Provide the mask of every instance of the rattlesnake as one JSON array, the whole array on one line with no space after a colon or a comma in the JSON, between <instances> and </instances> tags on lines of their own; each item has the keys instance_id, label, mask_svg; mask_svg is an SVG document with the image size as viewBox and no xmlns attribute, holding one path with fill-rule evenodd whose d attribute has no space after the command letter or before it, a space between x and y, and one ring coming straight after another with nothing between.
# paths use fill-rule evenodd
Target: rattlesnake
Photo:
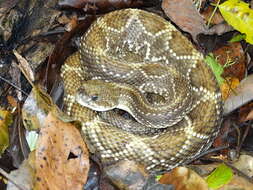
<instances>
[{"instance_id":1,"label":"rattlesnake","mask_svg":"<svg viewBox=\"0 0 253 190\"><path fill-rule=\"evenodd\" d=\"M204 63L202 54L195 50L192 44L169 22L155 14L136 9L124 9L107 14L97 19L81 39L79 51L68 58L62 68L61 73L65 87L65 110L68 115L82 122L82 132L91 151L96 153L104 163L110 163L125 159L132 160L142 164L150 171L169 170L193 158L208 147L218 132L222 110L221 97L218 85L210 68ZM131 116L125 117L119 110L111 109L116 107L129 112ZM122 100L118 106L111 106L110 101L116 101L119 96ZM101 105L93 104L99 97ZM131 91L116 91L128 87ZM155 106L147 111L145 106ZM116 85L115 89L109 85ZM165 107L166 114L162 111ZM132 90L134 95L130 96ZM142 96L140 100L135 100ZM130 105L129 101L133 101Z\"/></svg>"}]
</instances>

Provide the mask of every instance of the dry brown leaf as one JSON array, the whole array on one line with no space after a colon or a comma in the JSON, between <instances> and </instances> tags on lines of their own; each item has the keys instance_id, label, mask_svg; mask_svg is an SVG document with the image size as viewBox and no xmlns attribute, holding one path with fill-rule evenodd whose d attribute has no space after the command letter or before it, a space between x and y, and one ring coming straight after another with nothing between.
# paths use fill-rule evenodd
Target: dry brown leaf
<instances>
[{"instance_id":1,"label":"dry brown leaf","mask_svg":"<svg viewBox=\"0 0 253 190\"><path fill-rule=\"evenodd\" d=\"M246 118L245 117L245 121L253 120L253 110L251 110L248 114Z\"/></svg>"},{"instance_id":2,"label":"dry brown leaf","mask_svg":"<svg viewBox=\"0 0 253 190\"><path fill-rule=\"evenodd\" d=\"M105 173L110 180L111 180L114 185L120 189L125 189L132 190L137 189L144 186L146 181L148 177L148 173L147 172L144 168L143 166L137 164L132 161L123 160L113 165L109 166L105 168ZM130 177L134 175L135 176L134 178Z\"/></svg>"},{"instance_id":3,"label":"dry brown leaf","mask_svg":"<svg viewBox=\"0 0 253 190\"><path fill-rule=\"evenodd\" d=\"M197 10L197 9L191 0L164 0L162 6L163 9L166 15L179 27L184 31L185 31L191 34L194 41L196 41L196 36L201 33L209 35L217 34L220 35L230 31L234 30L232 27L225 23L220 23L215 25L210 28L205 24L206 22L202 16L201 16Z\"/></svg>"},{"instance_id":4,"label":"dry brown leaf","mask_svg":"<svg viewBox=\"0 0 253 190\"><path fill-rule=\"evenodd\" d=\"M205 24L204 20L197 10L192 1L188 0L163 0L162 7L162 8L167 16L179 27L184 31L189 32L192 36L194 40L196 40L196 36L201 33L206 33L208 30Z\"/></svg>"},{"instance_id":5,"label":"dry brown leaf","mask_svg":"<svg viewBox=\"0 0 253 190\"><path fill-rule=\"evenodd\" d=\"M27 99L23 107L23 117L28 129L40 129L40 133L37 144L35 164L36 174L35 190L41 190L39 189L62 190L66 189L70 190L73 189L77 190L82 188L87 179L87 175L89 168L88 150L77 128L69 123L65 123L57 118L66 119L59 109L54 105L52 100L48 94L47 94L37 86L34 86L33 90Z\"/></svg>"},{"instance_id":6,"label":"dry brown leaf","mask_svg":"<svg viewBox=\"0 0 253 190\"><path fill-rule=\"evenodd\" d=\"M159 181L160 183L167 184L171 184L175 186L176 190L208 190L208 188L207 184L203 178L201 177L196 173L194 171L184 167L177 167L170 172L163 175Z\"/></svg>"},{"instance_id":7,"label":"dry brown leaf","mask_svg":"<svg viewBox=\"0 0 253 190\"><path fill-rule=\"evenodd\" d=\"M239 113L239 122L242 123L249 120L252 120L253 118L252 109L253 111L252 107L253 109L253 103L249 103L245 105L241 107L240 106Z\"/></svg>"},{"instance_id":8,"label":"dry brown leaf","mask_svg":"<svg viewBox=\"0 0 253 190\"><path fill-rule=\"evenodd\" d=\"M14 108L16 108L18 105L18 103L16 99L12 96L8 95L7 98L8 103Z\"/></svg>"},{"instance_id":9,"label":"dry brown leaf","mask_svg":"<svg viewBox=\"0 0 253 190\"><path fill-rule=\"evenodd\" d=\"M76 15L71 16L70 18L65 15L62 15L62 16L58 18L58 22L65 25L65 30L69 32L74 29L77 25L78 23L78 19Z\"/></svg>"},{"instance_id":10,"label":"dry brown leaf","mask_svg":"<svg viewBox=\"0 0 253 190\"><path fill-rule=\"evenodd\" d=\"M34 73L31 68L29 64L25 58L21 56L18 52L14 50L13 52L16 57L18 60L20 64L21 65L18 65L23 74L27 77L25 78L31 83L29 84L33 84L34 80L35 80Z\"/></svg>"},{"instance_id":11,"label":"dry brown leaf","mask_svg":"<svg viewBox=\"0 0 253 190\"><path fill-rule=\"evenodd\" d=\"M221 88L222 96L223 100L226 100L229 96L232 92L233 94L233 89L234 89L238 86L240 82L238 78L226 77L225 80L224 84L223 82L222 85L219 87Z\"/></svg>"},{"instance_id":12,"label":"dry brown leaf","mask_svg":"<svg viewBox=\"0 0 253 190\"><path fill-rule=\"evenodd\" d=\"M89 162L88 151L86 146L78 130L72 125L68 123L65 123L58 119L54 117L52 113L49 113L45 120L45 127L41 128L41 129L37 145L36 154L35 166L36 170L36 177L35 190L43 190L47 189L54 190L81 190L86 181L89 168Z\"/></svg>"},{"instance_id":13,"label":"dry brown leaf","mask_svg":"<svg viewBox=\"0 0 253 190\"><path fill-rule=\"evenodd\" d=\"M246 66L245 68L246 62L246 60L244 51L240 43L238 42L234 43L230 43L225 46L223 46L220 48L214 51L213 53L221 65L224 65L229 62L233 63L233 64L225 68L225 72L224 72L223 76L228 77L234 77L240 79L238 80L242 80L244 78L245 74Z\"/></svg>"},{"instance_id":14,"label":"dry brown leaf","mask_svg":"<svg viewBox=\"0 0 253 190\"><path fill-rule=\"evenodd\" d=\"M104 11L114 10L118 8L138 7L139 7L149 3L147 2L146 4L145 1L140 0L136 1L130 0L105 0L101 1L93 0L61 0L57 3L62 7L72 7L80 9L82 9L86 12L97 11L101 11L106 12Z\"/></svg>"},{"instance_id":15,"label":"dry brown leaf","mask_svg":"<svg viewBox=\"0 0 253 190\"><path fill-rule=\"evenodd\" d=\"M148 173L143 166L143 165L135 163L134 161L124 160L121 161L109 166L104 167L104 172L106 176L114 185L117 189L132 190L172 190L174 189L172 185L162 184L157 181L154 177L154 176L148 174ZM104 188L100 186L102 190ZM104 187L107 189L109 188Z\"/></svg>"},{"instance_id":16,"label":"dry brown leaf","mask_svg":"<svg viewBox=\"0 0 253 190\"><path fill-rule=\"evenodd\" d=\"M213 11L214 13L215 6L209 6L200 14L203 15L206 21L208 21L211 17L212 15L211 23L212 24L219 24L225 21L224 20L224 19L222 15L221 14L218 9L216 11L212 17ZM213 4L216 4L218 0L214 0L216 1L213 1Z\"/></svg>"}]
</instances>

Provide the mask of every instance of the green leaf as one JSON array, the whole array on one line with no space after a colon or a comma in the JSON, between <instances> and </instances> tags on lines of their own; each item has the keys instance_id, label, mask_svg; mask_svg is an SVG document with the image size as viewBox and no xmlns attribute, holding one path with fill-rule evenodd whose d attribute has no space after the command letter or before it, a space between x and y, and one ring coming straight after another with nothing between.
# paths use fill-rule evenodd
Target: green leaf
<instances>
[{"instance_id":1,"label":"green leaf","mask_svg":"<svg viewBox=\"0 0 253 190\"><path fill-rule=\"evenodd\" d=\"M208 54L205 58L205 61L210 67L215 75L216 78L220 86L224 81L224 78L220 75L222 75L224 71L224 67L218 63L217 59L216 59L212 53Z\"/></svg>"},{"instance_id":2,"label":"green leaf","mask_svg":"<svg viewBox=\"0 0 253 190\"><path fill-rule=\"evenodd\" d=\"M237 30L244 34L246 34L246 36L245 40L249 43L253 44L253 27L252 29L253 23L253 10L249 8L249 4L239 0L228 0L218 6L221 13L225 20L232 26Z\"/></svg>"},{"instance_id":3,"label":"green leaf","mask_svg":"<svg viewBox=\"0 0 253 190\"><path fill-rule=\"evenodd\" d=\"M206 181L208 185L209 188L216 189L221 187L226 184L232 179L233 175L232 169L228 167L228 166L223 163L224 164L219 165L206 179Z\"/></svg>"},{"instance_id":4,"label":"green leaf","mask_svg":"<svg viewBox=\"0 0 253 190\"><path fill-rule=\"evenodd\" d=\"M0 157L1 155L9 145L9 134L8 127L12 122L12 120L11 113L7 111L1 110L0 111Z\"/></svg>"},{"instance_id":5,"label":"green leaf","mask_svg":"<svg viewBox=\"0 0 253 190\"><path fill-rule=\"evenodd\" d=\"M229 40L229 42L233 43L234 42L240 42L240 41L245 39L246 37L246 35L244 34L238 34L236 35Z\"/></svg>"},{"instance_id":6,"label":"green leaf","mask_svg":"<svg viewBox=\"0 0 253 190\"><path fill-rule=\"evenodd\" d=\"M159 181L161 179L162 175L157 175L156 177L156 181Z\"/></svg>"}]
</instances>

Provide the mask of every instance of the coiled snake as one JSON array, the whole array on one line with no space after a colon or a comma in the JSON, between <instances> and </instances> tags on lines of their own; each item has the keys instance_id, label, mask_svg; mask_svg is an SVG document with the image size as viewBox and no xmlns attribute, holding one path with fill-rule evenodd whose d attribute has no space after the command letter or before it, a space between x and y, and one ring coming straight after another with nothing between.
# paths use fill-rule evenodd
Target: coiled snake
<instances>
[{"instance_id":1,"label":"coiled snake","mask_svg":"<svg viewBox=\"0 0 253 190\"><path fill-rule=\"evenodd\" d=\"M65 86L65 97L66 113L75 119L80 120L82 124L82 131L90 150L98 154L103 162L110 163L125 159L133 160L142 164L150 171L163 170L169 170L193 158L208 147L217 133L222 110L221 97L217 83L211 70L203 61L203 57L183 35L171 24L159 16L145 11L134 9L126 9L109 13L97 19L82 38L79 51L68 58L63 66L61 75ZM127 118L121 110L128 112Z\"/></svg>"}]
</instances>

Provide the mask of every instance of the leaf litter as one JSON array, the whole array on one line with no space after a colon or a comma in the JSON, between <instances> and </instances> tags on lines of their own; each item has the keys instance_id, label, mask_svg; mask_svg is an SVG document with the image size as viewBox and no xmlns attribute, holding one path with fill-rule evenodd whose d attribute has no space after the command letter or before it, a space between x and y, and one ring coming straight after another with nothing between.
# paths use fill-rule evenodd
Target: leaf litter
<instances>
[{"instance_id":1,"label":"leaf litter","mask_svg":"<svg viewBox=\"0 0 253 190\"><path fill-rule=\"evenodd\" d=\"M36 100L30 102L28 108L33 108L29 111L23 109L23 113L24 117L28 118L27 129L40 130L38 143L42 145L37 150L38 161L35 165L37 168L39 178L36 179L36 187L41 188L42 184L46 184L50 189L59 188L55 185L55 181L51 181L49 176L53 175L56 181L64 179L66 183L60 183L72 188L71 184L67 183L71 177L74 177L74 173L72 169L82 162L80 157L86 157L80 153L82 149L76 145L66 133L76 134L78 132L69 131L70 127L64 127L64 129L57 125L61 125L66 126L61 122L66 121L68 125L69 119L64 117L54 106L48 95L38 85L34 85L35 96L33 98ZM205 53L213 52L219 63L222 64L222 59L226 59L229 57L234 64L224 69L220 76L229 84L225 88L229 89L226 96L238 96L238 98L229 103L237 106L230 107L230 111L225 111L225 113L229 113L237 108L240 110L242 105L252 100L252 97L245 98L246 94L250 94L251 85L244 85L243 90L237 90L236 87L241 80L245 77L246 73L250 71L244 57L243 56L247 49L239 45L244 45L242 40L239 44L233 43L215 44L211 50L201 49ZM169 1L163 0L163 8L168 17L182 30L190 33L195 42L198 46L198 36L203 33L209 35L216 34L221 35L229 30L227 29L218 30L214 28L209 29L206 25L208 17L204 18L198 13L196 8L188 1ZM78 5L78 8L91 13L102 11L106 12L112 9L108 0L104 7L91 1L87 1L83 7L79 7L78 1L67 1ZM46 48L44 53L37 59L30 59L34 57L35 54L30 54L30 58L24 52L29 52L29 48L27 49L24 47L18 49L19 54L21 52L29 62L42 62L50 53L52 47L50 44L50 48ZM77 17L60 23L66 26L67 30L71 30L70 33L77 27L79 27L80 15L76 13ZM248 183L243 181L244 179L235 175L230 183L239 186L244 189L248 189L252 187ZM245 114L249 116L244 120L237 116L235 120L240 121L238 125L246 125L242 122L252 120L252 110L249 105ZM184 189L193 182L184 182L188 179L179 178L181 179L175 179L179 185L185 184L185 187L180 187ZM50 72L55 73L53 62L55 55L51 53L49 63L50 61ZM214 27L222 21L219 11L216 11L213 18L217 17L219 21L214 21L213 23ZM60 12L56 12L47 28L40 30L44 32L54 25L51 21L57 18ZM187 174L196 175L186 169L182 169L179 173L183 173L183 177L190 176ZM67 51L59 51L60 53L57 57L64 57L66 52ZM60 141L66 140L67 137L69 144L67 145L61 144ZM227 130L231 130L232 122L228 122L229 124ZM195 182L202 181L204 186L207 184L201 178ZM53 167L58 169L56 174L51 170ZM87 177L87 168L86 170L86 174L83 175L83 182ZM78 174L76 181L80 180L82 174ZM232 182L234 180L238 182L238 178L242 183L240 184ZM242 164L251 159L248 156ZM178 174L172 172L172 177L176 177ZM39 34L39 29L32 34ZM42 47L48 45L45 41L42 46ZM222 50L216 51L221 45ZM9 10L14 7L13 5L8 7ZM47 121L47 127L42 127L45 125L45 121ZM5 38L11 35L10 31ZM175 13L188 13L179 15ZM232 130L232 132L233 136L237 137ZM228 55L228 49L232 52ZM245 82L240 82L239 86L243 84ZM42 51L42 49L38 48L37 51ZM144 4L139 4L138 6L144 6ZM74 131L78 129L73 126ZM230 142L231 147L235 145ZM41 170L41 166L46 170ZM46 183L48 179L51 183ZM230 135L226 136L229 140ZM57 131L57 129L63 131L61 132ZM62 43L61 48L65 45ZM13 1L14 5L17 1ZM117 1L117 3L121 3L121 1ZM78 138L74 134L74 138ZM62 160L58 158L62 156ZM62 175L66 172L66 176ZM43 155L42 158L38 156ZM226 102L230 101L229 98ZM225 155L221 158L224 159ZM69 170L69 173L65 171ZM176 12L172 10L177 10ZM225 110L227 109L225 105ZM74 167L69 169L72 166Z\"/></svg>"}]
</instances>

